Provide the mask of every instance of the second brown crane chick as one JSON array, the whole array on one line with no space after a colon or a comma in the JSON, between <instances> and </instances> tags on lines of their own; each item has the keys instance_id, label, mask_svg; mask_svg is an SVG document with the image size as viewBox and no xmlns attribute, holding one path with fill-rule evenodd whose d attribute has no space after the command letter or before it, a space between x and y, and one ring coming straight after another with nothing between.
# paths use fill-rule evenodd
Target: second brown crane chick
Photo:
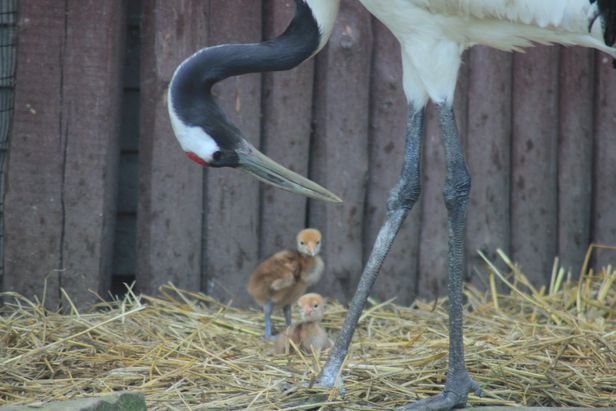
<instances>
[{"instance_id":1,"label":"second brown crane chick","mask_svg":"<svg viewBox=\"0 0 616 411\"><path fill-rule=\"evenodd\" d=\"M276 253L260 263L250 277L247 286L247 291L264 310L265 320L265 335L268 339L272 337L271 314L274 308L283 308L287 326L291 324L291 314L290 307L306 290L310 286L316 283L321 277L324 267L323 261L319 255L321 244L321 232L316 229L309 228L300 231L296 236L297 250L284 250Z\"/></svg>"},{"instance_id":2,"label":"second brown crane chick","mask_svg":"<svg viewBox=\"0 0 616 411\"><path fill-rule=\"evenodd\" d=\"M308 353L312 350L317 351L332 347L332 342L328 337L326 331L321 327L320 322L324 315L325 302L321 295L314 293L308 293L299 298L297 303L300 308L301 322L292 325L284 332L277 336L274 346L275 352L288 354L291 347L291 341L299 348L303 351Z\"/></svg>"}]
</instances>

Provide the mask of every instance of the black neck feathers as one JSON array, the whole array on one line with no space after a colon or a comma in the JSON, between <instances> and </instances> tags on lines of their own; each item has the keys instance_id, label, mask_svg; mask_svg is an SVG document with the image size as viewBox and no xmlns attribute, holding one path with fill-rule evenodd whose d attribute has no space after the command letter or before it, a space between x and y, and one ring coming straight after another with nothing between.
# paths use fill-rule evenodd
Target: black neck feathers
<instances>
[{"instance_id":1,"label":"black neck feathers","mask_svg":"<svg viewBox=\"0 0 616 411\"><path fill-rule=\"evenodd\" d=\"M203 93L208 94L213 84L231 76L257 72L287 70L296 66L309 57L317 50L320 40L319 28L310 8L303 0L296 0L296 8L294 17L284 33L273 39L261 43L245 44L228 44L204 48L182 63L174 75L173 84L174 98L181 100L190 100L195 97L203 99Z\"/></svg>"},{"instance_id":2,"label":"black neck feathers","mask_svg":"<svg viewBox=\"0 0 616 411\"><path fill-rule=\"evenodd\" d=\"M293 68L312 55L318 48L321 36L318 24L309 6L302 0L295 0L296 6L294 17L285 31L278 37L261 43L247 44L226 44L202 49L186 60L178 67L171 81L169 93L170 102L177 116L187 125L201 127L218 142L221 147L232 147L237 143L240 132L226 117L211 95L211 88L217 82L231 76L257 72L287 70Z\"/></svg>"},{"instance_id":3,"label":"black neck feathers","mask_svg":"<svg viewBox=\"0 0 616 411\"><path fill-rule=\"evenodd\" d=\"M604 40L607 46L613 47L616 42L616 1L612 0L590 0L591 4L596 2L599 11L599 15L601 18L602 27L604 36Z\"/></svg>"}]
</instances>

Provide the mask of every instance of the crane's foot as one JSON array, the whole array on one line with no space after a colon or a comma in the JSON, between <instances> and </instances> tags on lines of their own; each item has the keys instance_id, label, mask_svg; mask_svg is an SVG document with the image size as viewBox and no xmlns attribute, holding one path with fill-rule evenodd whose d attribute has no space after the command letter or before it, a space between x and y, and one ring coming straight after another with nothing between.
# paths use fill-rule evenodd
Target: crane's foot
<instances>
[{"instance_id":1,"label":"crane's foot","mask_svg":"<svg viewBox=\"0 0 616 411\"><path fill-rule=\"evenodd\" d=\"M466 369L448 378L444 391L434 396L426 398L414 403L399 408L399 410L410 410L433 411L450 410L454 408L460 408L466 406L468 392L473 391L476 395L481 396L482 391L478 384L471 379Z\"/></svg>"},{"instance_id":2,"label":"crane's foot","mask_svg":"<svg viewBox=\"0 0 616 411\"><path fill-rule=\"evenodd\" d=\"M287 383L282 384L283 389L284 393L297 388L312 389L310 388L323 389L328 389L337 388L338 394L342 399L345 396L346 392L343 381L342 376L338 375L338 372L334 373L329 373L325 370L320 373L318 377L311 381L300 384L300 387L297 387L291 384Z\"/></svg>"},{"instance_id":3,"label":"crane's foot","mask_svg":"<svg viewBox=\"0 0 616 411\"><path fill-rule=\"evenodd\" d=\"M323 388L327 389L336 388L340 397L344 398L346 394L346 390L341 375L337 379L330 381L325 381L321 378L316 379L312 386L319 388Z\"/></svg>"},{"instance_id":4,"label":"crane's foot","mask_svg":"<svg viewBox=\"0 0 616 411\"><path fill-rule=\"evenodd\" d=\"M346 394L346 390L341 380L337 384L333 385L328 385L320 383L318 379L313 382L302 382L299 386L288 383L281 383L281 391L284 393L290 393L295 391L298 389L313 389L311 388L320 389L330 389L335 387L337 389L337 393L340 398L344 398ZM325 395L326 398L330 395Z\"/></svg>"}]
</instances>

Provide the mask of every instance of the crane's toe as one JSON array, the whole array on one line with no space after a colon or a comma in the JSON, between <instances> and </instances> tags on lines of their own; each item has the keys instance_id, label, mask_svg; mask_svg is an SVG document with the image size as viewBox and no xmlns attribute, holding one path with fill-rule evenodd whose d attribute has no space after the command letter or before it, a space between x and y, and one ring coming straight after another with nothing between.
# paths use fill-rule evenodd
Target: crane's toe
<instances>
[{"instance_id":1,"label":"crane's toe","mask_svg":"<svg viewBox=\"0 0 616 411\"><path fill-rule=\"evenodd\" d=\"M448 379L444 391L438 394L404 406L399 408L399 410L411 410L434 411L449 410L456 408L464 407L466 404L468 392L472 391L478 396L482 396L482 391L479 385L471 379L466 370L455 374Z\"/></svg>"}]
</instances>

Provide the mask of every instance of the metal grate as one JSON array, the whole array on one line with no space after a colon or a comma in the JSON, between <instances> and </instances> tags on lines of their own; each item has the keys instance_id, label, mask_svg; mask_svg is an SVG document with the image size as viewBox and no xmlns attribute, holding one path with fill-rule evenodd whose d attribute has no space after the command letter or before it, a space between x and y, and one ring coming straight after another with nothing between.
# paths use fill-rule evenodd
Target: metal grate
<instances>
[{"instance_id":1,"label":"metal grate","mask_svg":"<svg viewBox=\"0 0 616 411\"><path fill-rule=\"evenodd\" d=\"M3 254L4 238L4 194L5 172L5 161L7 157L9 132L10 132L13 110L13 96L15 81L16 37L16 24L17 0L0 0L0 283L1 285L4 272L4 258Z\"/></svg>"}]
</instances>

